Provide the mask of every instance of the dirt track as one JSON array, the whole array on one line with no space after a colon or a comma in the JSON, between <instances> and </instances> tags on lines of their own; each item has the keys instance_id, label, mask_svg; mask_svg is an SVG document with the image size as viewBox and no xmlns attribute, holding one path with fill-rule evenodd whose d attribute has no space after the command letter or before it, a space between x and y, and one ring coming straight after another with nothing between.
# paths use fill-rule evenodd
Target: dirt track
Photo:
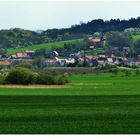
<instances>
[{"instance_id":1,"label":"dirt track","mask_svg":"<svg viewBox=\"0 0 140 140\"><path fill-rule=\"evenodd\" d=\"M69 88L69 86L67 85L0 85L0 88Z\"/></svg>"},{"instance_id":2,"label":"dirt track","mask_svg":"<svg viewBox=\"0 0 140 140\"><path fill-rule=\"evenodd\" d=\"M86 68L82 69L78 68L72 68L70 69L49 69L45 71L43 70L35 70L35 72L41 73L56 74L66 74L64 73L73 74L85 74L96 73L96 74L108 72L105 70L95 70L91 68Z\"/></svg>"}]
</instances>

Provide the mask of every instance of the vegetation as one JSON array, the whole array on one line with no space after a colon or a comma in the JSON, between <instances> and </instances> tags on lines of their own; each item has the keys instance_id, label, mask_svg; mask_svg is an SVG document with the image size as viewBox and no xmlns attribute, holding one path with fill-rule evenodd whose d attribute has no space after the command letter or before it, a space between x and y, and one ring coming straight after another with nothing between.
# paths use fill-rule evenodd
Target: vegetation
<instances>
[{"instance_id":1,"label":"vegetation","mask_svg":"<svg viewBox=\"0 0 140 140\"><path fill-rule=\"evenodd\" d=\"M140 35L133 35L132 38L135 43L136 41L140 40Z\"/></svg>"},{"instance_id":2,"label":"vegetation","mask_svg":"<svg viewBox=\"0 0 140 140\"><path fill-rule=\"evenodd\" d=\"M109 21L105 21L101 19L92 20L91 22L86 23L82 23L79 25L74 25L70 27L72 28L56 29L49 29L45 31L42 31L38 32L20 29L21 28L16 28L8 30L0 30L0 50L1 52L5 52L7 48L17 48L26 47L38 44L44 44L49 42L60 41L75 39L83 38L88 35L90 35L96 32L105 33L111 31L123 31L128 28L139 28L140 21L140 17L136 18L132 18L128 20L112 19Z\"/></svg>"},{"instance_id":3,"label":"vegetation","mask_svg":"<svg viewBox=\"0 0 140 140\"><path fill-rule=\"evenodd\" d=\"M91 22L86 23L82 23L79 25L74 25L70 28L64 29L57 29L47 30L42 33L46 34L51 37L56 38L58 34L62 36L64 36L66 33L69 34L70 37L81 36L83 36L83 34L92 34L96 32L101 32L103 33L111 31L122 31L128 28L134 28L138 27L139 29L140 17L136 18L132 18L128 20L112 19L109 21L105 21L101 19L92 20Z\"/></svg>"},{"instance_id":4,"label":"vegetation","mask_svg":"<svg viewBox=\"0 0 140 140\"><path fill-rule=\"evenodd\" d=\"M19 68L12 70L5 76L5 79L3 79L1 78L1 83L10 84L25 85L34 84L51 85L55 85L60 84L58 85L63 85L69 82L68 77L67 77L63 75L62 76L58 75L54 75L46 73L42 74L37 73L33 72L28 69L20 68L19 66ZM3 80L3 83L2 81Z\"/></svg>"},{"instance_id":5,"label":"vegetation","mask_svg":"<svg viewBox=\"0 0 140 140\"><path fill-rule=\"evenodd\" d=\"M140 111L139 113L140 105L140 92L139 94L140 88L139 86L140 82L140 78L133 73L129 76L124 76L124 73L119 73L115 77L108 73L106 74L93 74L71 75L71 80L72 82L70 88L55 88L41 89L11 88L0 88L0 109L3 113L0 114L0 133L27 134L59 134L73 134L80 134L78 133L86 134L84 133L91 134L95 133L98 134L108 133L115 134L138 134L140 131Z\"/></svg>"},{"instance_id":6,"label":"vegetation","mask_svg":"<svg viewBox=\"0 0 140 140\"><path fill-rule=\"evenodd\" d=\"M21 52L27 50L37 50L44 49L48 51L50 51L52 49L59 48L63 48L65 43L78 43L82 41L84 39L80 39L76 40L70 40L64 41L54 42L43 44L37 45L33 45L26 47L21 47L14 49L16 48L13 48L7 49L7 53L10 54L14 54L18 52Z\"/></svg>"}]
</instances>

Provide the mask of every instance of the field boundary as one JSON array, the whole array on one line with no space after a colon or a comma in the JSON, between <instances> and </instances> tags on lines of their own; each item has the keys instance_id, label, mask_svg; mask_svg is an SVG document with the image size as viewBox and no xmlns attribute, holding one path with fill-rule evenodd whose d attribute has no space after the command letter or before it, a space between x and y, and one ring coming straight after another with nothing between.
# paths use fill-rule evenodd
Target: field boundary
<instances>
[{"instance_id":1,"label":"field boundary","mask_svg":"<svg viewBox=\"0 0 140 140\"><path fill-rule=\"evenodd\" d=\"M68 88L71 86L67 85L0 85L0 88L30 88L28 89L32 88L30 89L38 88L36 89L41 88L47 88L45 89L50 88Z\"/></svg>"}]
</instances>

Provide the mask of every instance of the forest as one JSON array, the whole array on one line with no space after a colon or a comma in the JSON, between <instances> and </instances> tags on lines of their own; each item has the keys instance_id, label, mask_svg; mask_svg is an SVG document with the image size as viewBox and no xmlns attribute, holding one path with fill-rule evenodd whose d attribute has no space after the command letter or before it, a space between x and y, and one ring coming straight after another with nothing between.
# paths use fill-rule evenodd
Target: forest
<instances>
[{"instance_id":1,"label":"forest","mask_svg":"<svg viewBox=\"0 0 140 140\"><path fill-rule=\"evenodd\" d=\"M99 19L93 20L86 23L81 22L81 23L77 25L73 25L69 28L55 29L49 29L42 31L34 31L26 30L18 28L13 28L5 30L0 30L0 49L3 49L3 51L8 48L16 48L29 46L37 44L47 43L50 42L68 40L73 39L77 39L82 38L88 35L92 35L93 33L98 32L103 34L112 31L123 31L128 28L139 28L140 26L140 17L136 18L132 18L128 20L112 19L108 21L103 21L105 20Z\"/></svg>"}]
</instances>

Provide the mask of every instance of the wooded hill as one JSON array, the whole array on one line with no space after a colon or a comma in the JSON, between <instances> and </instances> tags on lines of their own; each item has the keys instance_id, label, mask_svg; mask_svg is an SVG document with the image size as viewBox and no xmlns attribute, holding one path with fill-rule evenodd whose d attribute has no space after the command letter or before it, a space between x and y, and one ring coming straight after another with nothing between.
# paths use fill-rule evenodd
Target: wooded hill
<instances>
[{"instance_id":1,"label":"wooded hill","mask_svg":"<svg viewBox=\"0 0 140 140\"><path fill-rule=\"evenodd\" d=\"M0 49L3 49L5 51L4 49L10 48L16 48L26 46L30 46L32 45L45 43L57 41L68 40L73 39L77 39L85 36L86 35L90 35L96 32L104 33L110 31L122 31L127 28L139 28L140 26L140 17L136 18L132 18L128 20L112 19L108 21L105 21L101 19L92 20L92 21L86 23L82 23L78 25L74 25L69 28L57 29L49 29L45 31L38 32L34 31L26 30L18 28L11 29L7 30L0 30Z\"/></svg>"}]
</instances>

